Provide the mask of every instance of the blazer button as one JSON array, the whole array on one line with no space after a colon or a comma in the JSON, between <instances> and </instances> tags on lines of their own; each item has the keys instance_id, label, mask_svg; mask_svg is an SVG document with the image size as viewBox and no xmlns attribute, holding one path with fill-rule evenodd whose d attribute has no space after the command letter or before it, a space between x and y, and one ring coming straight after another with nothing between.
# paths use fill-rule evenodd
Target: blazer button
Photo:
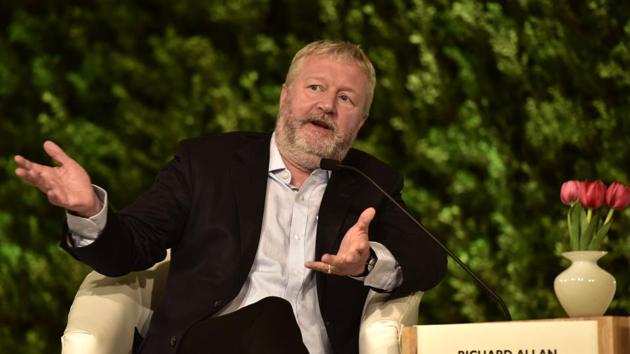
<instances>
[{"instance_id":1,"label":"blazer button","mask_svg":"<svg viewBox=\"0 0 630 354\"><path fill-rule=\"evenodd\" d=\"M175 347L175 346L177 342L177 337L175 336L171 336L170 341L170 345L171 347Z\"/></svg>"},{"instance_id":2,"label":"blazer button","mask_svg":"<svg viewBox=\"0 0 630 354\"><path fill-rule=\"evenodd\" d=\"M217 301L214 301L213 306L215 309L219 307L223 304L223 301L219 300L215 300Z\"/></svg>"}]
</instances>

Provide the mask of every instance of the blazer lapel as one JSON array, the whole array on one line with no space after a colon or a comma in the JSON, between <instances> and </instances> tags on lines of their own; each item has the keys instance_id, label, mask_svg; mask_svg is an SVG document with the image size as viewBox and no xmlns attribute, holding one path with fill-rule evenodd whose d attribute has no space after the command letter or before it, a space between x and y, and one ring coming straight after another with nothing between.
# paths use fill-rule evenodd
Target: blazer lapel
<instances>
[{"instance_id":1,"label":"blazer lapel","mask_svg":"<svg viewBox=\"0 0 630 354\"><path fill-rule=\"evenodd\" d=\"M351 201L351 196L356 185L356 176L346 171L341 170L333 172L321 202L318 219L316 243L316 259L319 260L324 253L335 253L338 244L343 236L340 232Z\"/></svg>"},{"instance_id":2,"label":"blazer lapel","mask_svg":"<svg viewBox=\"0 0 630 354\"><path fill-rule=\"evenodd\" d=\"M331 177L321 202L318 219L316 242L316 250L315 260L320 260L323 254L328 253L335 254L337 250L337 244L339 244L344 235L341 232L343 222L346 217L356 185L356 176L344 170L340 170L332 173ZM324 274L317 272L316 277L319 307L326 322L328 312L326 290L329 277Z\"/></svg>"},{"instance_id":3,"label":"blazer lapel","mask_svg":"<svg viewBox=\"0 0 630 354\"><path fill-rule=\"evenodd\" d=\"M265 135L264 137L253 141L236 152L237 157L233 162L230 168L237 205L240 231L241 271L241 276L246 276L256 253L261 232L268 173L269 155L270 135Z\"/></svg>"}]
</instances>

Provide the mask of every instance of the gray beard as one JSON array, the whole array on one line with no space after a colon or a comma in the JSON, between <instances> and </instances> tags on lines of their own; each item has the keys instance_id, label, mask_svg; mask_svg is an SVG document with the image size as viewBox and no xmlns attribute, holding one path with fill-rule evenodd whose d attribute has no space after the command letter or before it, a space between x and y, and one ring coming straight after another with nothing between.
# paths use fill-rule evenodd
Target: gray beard
<instances>
[{"instance_id":1,"label":"gray beard","mask_svg":"<svg viewBox=\"0 0 630 354\"><path fill-rule=\"evenodd\" d=\"M325 118L325 116L310 116L299 118L293 117L287 109L281 107L277 120L275 132L276 143L282 156L287 159L299 168L309 172L319 168L321 159L324 158L338 160L340 161L344 159L352 144L357 134L358 130L349 136L345 136L337 133L337 128L334 122ZM331 135L317 139L313 139L309 142L303 127L313 122L331 129Z\"/></svg>"}]
</instances>

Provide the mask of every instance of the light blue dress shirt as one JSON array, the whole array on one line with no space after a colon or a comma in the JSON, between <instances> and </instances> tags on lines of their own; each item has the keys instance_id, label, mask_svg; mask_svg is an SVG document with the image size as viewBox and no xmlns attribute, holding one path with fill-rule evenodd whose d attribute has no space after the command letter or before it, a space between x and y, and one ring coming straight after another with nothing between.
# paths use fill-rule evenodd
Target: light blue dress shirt
<instances>
[{"instance_id":1,"label":"light blue dress shirt","mask_svg":"<svg viewBox=\"0 0 630 354\"><path fill-rule=\"evenodd\" d=\"M314 170L299 189L291 185L291 174L284 164L275 142L275 133L271 139L267 186L261 235L257 252L249 274L243 286L237 296L215 315L218 316L230 313L267 297L274 296L286 299L291 305L305 344L311 354L328 354L332 352L319 307L315 276L315 272L305 267L304 263L315 258L317 222L320 204L331 173L320 169ZM402 283L402 273L399 266L390 252L382 245L376 242L370 242L370 246L377 256L378 260L373 269L366 277L353 277L358 281L363 281L365 285L385 290L392 290ZM103 208L100 213L90 218L83 218L67 213L69 227L75 245L79 247L88 245L95 240L106 224L107 192L96 185L95 190L103 202Z\"/></svg>"}]
</instances>

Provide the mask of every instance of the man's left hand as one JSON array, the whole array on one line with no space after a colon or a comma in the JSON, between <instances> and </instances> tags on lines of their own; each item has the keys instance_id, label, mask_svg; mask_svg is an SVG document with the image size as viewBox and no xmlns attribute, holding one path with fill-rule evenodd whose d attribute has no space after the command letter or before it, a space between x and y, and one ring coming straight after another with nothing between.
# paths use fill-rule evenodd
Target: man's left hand
<instances>
[{"instance_id":1,"label":"man's left hand","mask_svg":"<svg viewBox=\"0 0 630 354\"><path fill-rule=\"evenodd\" d=\"M373 219L376 212L374 208L368 208L362 212L357 221L345 234L338 251L337 255L323 254L321 261L309 261L305 263L305 267L328 274L333 274L343 276L357 276L363 274L370 254L368 233L369 225Z\"/></svg>"}]
</instances>

